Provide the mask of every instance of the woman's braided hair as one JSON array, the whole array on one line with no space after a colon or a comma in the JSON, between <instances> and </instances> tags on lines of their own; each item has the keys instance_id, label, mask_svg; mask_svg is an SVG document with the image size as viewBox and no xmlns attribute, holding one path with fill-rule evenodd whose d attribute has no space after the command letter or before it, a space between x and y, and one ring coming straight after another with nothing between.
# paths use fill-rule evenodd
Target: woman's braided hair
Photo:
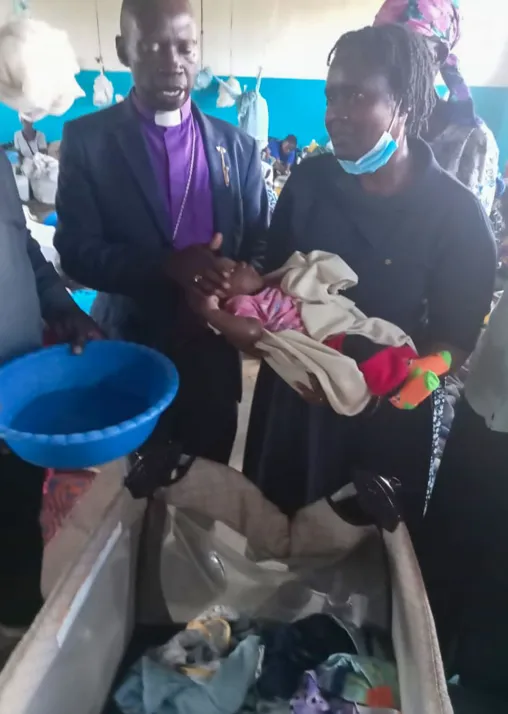
<instances>
[{"instance_id":1,"label":"woman's braided hair","mask_svg":"<svg viewBox=\"0 0 508 714\"><path fill-rule=\"evenodd\" d=\"M342 56L353 52L377 72L386 75L395 100L402 113L407 113L407 133L411 136L419 136L425 129L436 103L436 95L434 84L436 69L432 54L427 42L423 37L401 25L392 24L365 28L344 34L337 42L329 54L328 65L330 66Z\"/></svg>"}]
</instances>

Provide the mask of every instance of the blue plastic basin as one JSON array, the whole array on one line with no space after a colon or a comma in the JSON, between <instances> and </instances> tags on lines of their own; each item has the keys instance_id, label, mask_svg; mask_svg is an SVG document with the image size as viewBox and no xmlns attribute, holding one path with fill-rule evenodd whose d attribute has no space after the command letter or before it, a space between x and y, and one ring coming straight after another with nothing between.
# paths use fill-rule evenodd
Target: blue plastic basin
<instances>
[{"instance_id":1,"label":"blue plastic basin","mask_svg":"<svg viewBox=\"0 0 508 714\"><path fill-rule=\"evenodd\" d=\"M0 370L0 436L17 455L28 462L48 468L80 469L103 464L130 453L141 446L152 433L162 412L171 404L178 390L179 378L174 364L160 353L145 347L125 342L100 341L89 343L81 356L72 355L68 346L57 346L26 355L3 366Z\"/></svg>"}]
</instances>

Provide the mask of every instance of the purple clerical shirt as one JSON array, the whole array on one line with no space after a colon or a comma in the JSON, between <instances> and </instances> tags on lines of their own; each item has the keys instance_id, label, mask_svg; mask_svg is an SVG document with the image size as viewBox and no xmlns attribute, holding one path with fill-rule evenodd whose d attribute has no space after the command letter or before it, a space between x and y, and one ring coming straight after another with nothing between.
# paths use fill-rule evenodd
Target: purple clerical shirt
<instances>
[{"instance_id":1,"label":"purple clerical shirt","mask_svg":"<svg viewBox=\"0 0 508 714\"><path fill-rule=\"evenodd\" d=\"M180 250L192 245L209 243L213 236L213 204L209 169L203 139L199 125L192 114L190 98L181 109L181 124L169 127L158 126L155 122L155 114L142 107L134 91L132 99L141 121L141 126L155 175L166 207L175 249ZM178 229L175 236L176 225L183 203L190 172L193 141L195 145L194 166L190 187Z\"/></svg>"}]
</instances>

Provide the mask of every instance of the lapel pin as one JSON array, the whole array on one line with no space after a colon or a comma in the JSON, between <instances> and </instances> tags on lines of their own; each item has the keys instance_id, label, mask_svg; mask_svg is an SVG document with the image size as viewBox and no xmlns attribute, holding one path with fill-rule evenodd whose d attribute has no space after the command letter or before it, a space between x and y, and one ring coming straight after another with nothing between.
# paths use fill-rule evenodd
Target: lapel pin
<instances>
[{"instance_id":1,"label":"lapel pin","mask_svg":"<svg viewBox=\"0 0 508 714\"><path fill-rule=\"evenodd\" d=\"M219 145L216 148L219 153L221 157L221 161L224 180L226 187L229 187L230 183L230 173L229 168L226 163L225 158L227 152L225 148Z\"/></svg>"}]
</instances>

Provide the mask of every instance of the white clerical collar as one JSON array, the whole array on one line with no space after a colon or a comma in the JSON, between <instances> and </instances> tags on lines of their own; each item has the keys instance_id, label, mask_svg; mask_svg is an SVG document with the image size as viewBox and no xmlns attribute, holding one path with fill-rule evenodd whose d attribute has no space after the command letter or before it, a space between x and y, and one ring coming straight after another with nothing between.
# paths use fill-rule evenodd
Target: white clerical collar
<instances>
[{"instance_id":1,"label":"white clerical collar","mask_svg":"<svg viewBox=\"0 0 508 714\"><path fill-rule=\"evenodd\" d=\"M155 124L162 127L166 128L178 126L182 123L182 114L181 109L171 111L159 111L155 113L154 120Z\"/></svg>"}]
</instances>

